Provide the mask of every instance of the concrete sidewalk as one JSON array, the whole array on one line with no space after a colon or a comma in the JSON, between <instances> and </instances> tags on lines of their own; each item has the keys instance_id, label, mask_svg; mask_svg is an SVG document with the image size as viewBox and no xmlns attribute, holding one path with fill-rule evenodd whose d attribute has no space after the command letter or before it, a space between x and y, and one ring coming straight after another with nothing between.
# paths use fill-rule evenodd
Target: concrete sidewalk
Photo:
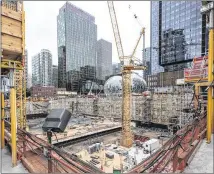
<instances>
[{"instance_id":1,"label":"concrete sidewalk","mask_svg":"<svg viewBox=\"0 0 214 174\"><path fill-rule=\"evenodd\" d=\"M5 148L1 150L1 157L0 161L1 165L1 173L29 173L24 167L20 161L17 162L17 166L16 167L12 167L12 161L11 154L8 148L9 147L5 147Z\"/></svg>"},{"instance_id":2,"label":"concrete sidewalk","mask_svg":"<svg viewBox=\"0 0 214 174\"><path fill-rule=\"evenodd\" d=\"M201 145L201 146L196 153L192 161L189 166L187 166L183 173L213 173L213 154L213 136L212 134L212 139L210 144L208 144L206 143L206 139L204 139Z\"/></svg>"}]
</instances>

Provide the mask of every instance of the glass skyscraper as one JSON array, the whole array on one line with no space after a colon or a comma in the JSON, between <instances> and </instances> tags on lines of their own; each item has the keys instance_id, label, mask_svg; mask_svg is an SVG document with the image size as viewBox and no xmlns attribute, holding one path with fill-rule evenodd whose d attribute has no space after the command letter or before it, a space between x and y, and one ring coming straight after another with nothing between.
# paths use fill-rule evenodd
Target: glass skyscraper
<instances>
[{"instance_id":1,"label":"glass skyscraper","mask_svg":"<svg viewBox=\"0 0 214 174\"><path fill-rule=\"evenodd\" d=\"M158 1L151 1L151 11L150 9L151 15L150 14L151 20L150 19L151 26L151 33L150 37L151 49L151 74L155 74L161 72L165 71L164 70L162 66L160 66L159 59L159 51L158 53L159 47L159 23L161 23L160 19L159 21L159 16L160 2Z\"/></svg>"},{"instance_id":2,"label":"glass skyscraper","mask_svg":"<svg viewBox=\"0 0 214 174\"><path fill-rule=\"evenodd\" d=\"M202 4L201 1L155 1L151 3L151 25L152 29L151 40L152 55L151 59L152 65L152 73L156 72L157 67L157 63L164 67L164 71L174 71L181 70L190 66L191 62L194 57L198 57L202 56L205 52L205 34L206 30L205 15L200 14L200 9Z\"/></svg>"},{"instance_id":3,"label":"glass skyscraper","mask_svg":"<svg viewBox=\"0 0 214 174\"><path fill-rule=\"evenodd\" d=\"M80 67L88 65L92 66L96 66L96 53L97 31L97 27L95 23L95 19L93 16L77 7L68 2L66 2L60 9L57 18L57 30L58 52L58 56L59 70L66 68L62 73L64 74L71 70L78 71L80 70ZM63 79L63 85L66 81L66 79ZM66 53L62 55L63 51ZM60 74L58 79L60 80ZM60 86L60 81L59 83Z\"/></svg>"},{"instance_id":4,"label":"glass skyscraper","mask_svg":"<svg viewBox=\"0 0 214 174\"><path fill-rule=\"evenodd\" d=\"M105 40L101 39L97 41L97 78L100 80L105 80L106 77L112 75L112 43L109 42Z\"/></svg>"}]
</instances>

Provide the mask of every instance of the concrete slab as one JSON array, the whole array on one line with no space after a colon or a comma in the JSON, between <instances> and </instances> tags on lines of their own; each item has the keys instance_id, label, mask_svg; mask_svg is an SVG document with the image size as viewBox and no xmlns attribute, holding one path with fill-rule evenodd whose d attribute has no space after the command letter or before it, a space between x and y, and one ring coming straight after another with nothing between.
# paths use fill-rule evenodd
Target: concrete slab
<instances>
[{"instance_id":1,"label":"concrete slab","mask_svg":"<svg viewBox=\"0 0 214 174\"><path fill-rule=\"evenodd\" d=\"M12 163L11 163L12 161L11 154L8 148L9 147L5 147L5 148L1 150L1 157L0 161L1 165L1 171L2 169L1 173L29 173L24 167L20 161L19 160L16 167L12 167Z\"/></svg>"},{"instance_id":2,"label":"concrete slab","mask_svg":"<svg viewBox=\"0 0 214 174\"><path fill-rule=\"evenodd\" d=\"M207 144L205 139L203 141L200 148L198 150L189 166L187 166L183 173L212 173L214 172L213 169L213 141L214 139L212 134L212 140L210 144Z\"/></svg>"}]
</instances>

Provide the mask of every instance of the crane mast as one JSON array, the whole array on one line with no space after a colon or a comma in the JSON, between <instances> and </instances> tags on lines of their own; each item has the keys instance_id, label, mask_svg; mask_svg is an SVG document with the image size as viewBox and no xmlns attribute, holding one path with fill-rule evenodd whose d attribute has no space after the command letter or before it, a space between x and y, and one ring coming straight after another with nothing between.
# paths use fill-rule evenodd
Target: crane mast
<instances>
[{"instance_id":1,"label":"crane mast","mask_svg":"<svg viewBox=\"0 0 214 174\"><path fill-rule=\"evenodd\" d=\"M122 111L122 139L121 144L126 147L131 147L132 145L132 136L130 124L131 120L131 115L130 111L131 103L131 71L129 70L124 70L124 54L121 40L115 11L113 1L107 1L108 3L109 12L111 20L112 26L116 44L118 54L122 67L122 86L123 92Z\"/></svg>"},{"instance_id":2,"label":"crane mast","mask_svg":"<svg viewBox=\"0 0 214 174\"><path fill-rule=\"evenodd\" d=\"M134 66L134 61L132 60L135 53L140 40L145 31L143 27L143 29L131 55L132 56L124 56L124 54L121 39L116 15L114 6L113 1L107 1L112 25L112 27L115 39L118 54L122 67L122 92L123 96L122 103L122 138L121 145L125 147L131 147L133 142L133 138L131 130L131 124L130 126L131 120L131 70L143 70L146 68L143 66Z\"/></svg>"}]
</instances>

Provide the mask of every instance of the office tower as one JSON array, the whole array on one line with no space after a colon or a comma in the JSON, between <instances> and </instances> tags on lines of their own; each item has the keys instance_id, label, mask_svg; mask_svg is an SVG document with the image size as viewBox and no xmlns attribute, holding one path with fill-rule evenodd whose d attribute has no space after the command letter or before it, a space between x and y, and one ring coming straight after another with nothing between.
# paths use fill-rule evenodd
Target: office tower
<instances>
[{"instance_id":1,"label":"office tower","mask_svg":"<svg viewBox=\"0 0 214 174\"><path fill-rule=\"evenodd\" d=\"M153 1L151 3L151 46L152 54L151 59L152 73L157 72L155 71L158 66L156 66L157 62L158 64L164 67L164 71L177 71L189 67L193 58L202 56L205 52L205 34L206 30L205 15L200 14L201 1L161 1L157 2Z\"/></svg>"},{"instance_id":2,"label":"office tower","mask_svg":"<svg viewBox=\"0 0 214 174\"><path fill-rule=\"evenodd\" d=\"M42 49L39 53L32 57L32 81L33 85L48 86L52 86L52 55L50 51L46 49Z\"/></svg>"},{"instance_id":3,"label":"office tower","mask_svg":"<svg viewBox=\"0 0 214 174\"><path fill-rule=\"evenodd\" d=\"M160 2L158 1L151 1L151 7L150 11L151 15L150 14L151 31L150 38L151 56L151 74L156 74L164 71L163 67L160 66L159 59L159 27L161 23L159 20L160 6Z\"/></svg>"},{"instance_id":4,"label":"office tower","mask_svg":"<svg viewBox=\"0 0 214 174\"><path fill-rule=\"evenodd\" d=\"M105 77L108 76L112 75L112 43L109 42L105 40L101 39L97 41L97 78L101 80L105 80Z\"/></svg>"},{"instance_id":5,"label":"office tower","mask_svg":"<svg viewBox=\"0 0 214 174\"><path fill-rule=\"evenodd\" d=\"M66 87L66 74L68 71L72 72L79 71L80 67L88 65L96 67L96 53L97 31L97 27L95 23L95 19L93 16L77 7L68 2L66 2L60 9L57 18L57 35L58 53L59 83L59 87Z\"/></svg>"},{"instance_id":6,"label":"office tower","mask_svg":"<svg viewBox=\"0 0 214 174\"><path fill-rule=\"evenodd\" d=\"M58 66L57 65L53 65L52 68L52 86L56 87L57 89L58 87Z\"/></svg>"}]
</instances>

